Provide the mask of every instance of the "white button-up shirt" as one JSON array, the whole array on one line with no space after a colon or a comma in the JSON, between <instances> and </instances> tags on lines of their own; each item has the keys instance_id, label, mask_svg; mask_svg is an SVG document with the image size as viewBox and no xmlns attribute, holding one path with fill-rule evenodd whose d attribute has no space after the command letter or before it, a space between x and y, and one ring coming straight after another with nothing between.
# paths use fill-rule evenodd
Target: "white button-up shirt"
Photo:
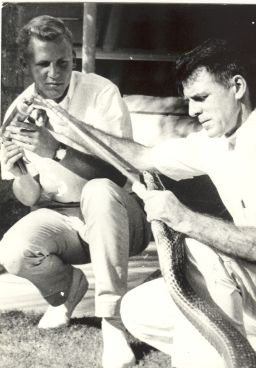
<instances>
[{"instance_id":1,"label":"white button-up shirt","mask_svg":"<svg viewBox=\"0 0 256 368\"><path fill-rule=\"evenodd\" d=\"M208 174L215 185L224 204L238 226L256 226L256 111L253 111L241 127L236 131L235 136L228 138L223 137L219 138L209 138L204 130L197 133L192 133L188 137L168 140L156 146L152 150L152 159L156 168L165 175L177 180L188 178L199 175Z\"/></svg>"},{"instance_id":2,"label":"white button-up shirt","mask_svg":"<svg viewBox=\"0 0 256 368\"><path fill-rule=\"evenodd\" d=\"M113 83L106 79L93 73L84 74L73 70L68 92L59 105L76 118L94 127L120 137L132 138L132 127L128 110L120 94L118 89ZM40 174L40 183L42 187L44 200L53 200L61 202L80 202L81 191L87 180L80 177L51 159L42 157L30 151L26 151L26 156L29 162L28 167L29 172L33 175ZM7 117L16 105L18 100L27 96L31 96L36 89L33 83L11 104L6 114ZM77 148L75 144L67 138L58 134L51 132L58 140L71 146ZM54 123L58 118L50 111L46 109L51 124L54 129ZM11 179L14 178L6 173L2 164L2 179Z\"/></svg>"}]
</instances>

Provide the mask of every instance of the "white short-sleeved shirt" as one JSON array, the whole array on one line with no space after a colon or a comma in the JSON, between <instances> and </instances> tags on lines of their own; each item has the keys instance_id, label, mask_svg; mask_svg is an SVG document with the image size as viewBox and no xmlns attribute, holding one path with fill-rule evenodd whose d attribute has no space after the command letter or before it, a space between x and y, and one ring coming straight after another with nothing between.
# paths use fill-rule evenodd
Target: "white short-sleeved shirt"
<instances>
[{"instance_id":1,"label":"white short-sleeved shirt","mask_svg":"<svg viewBox=\"0 0 256 368\"><path fill-rule=\"evenodd\" d=\"M94 127L120 137L132 138L132 127L128 110L123 100L120 95L118 88L110 81L100 76L93 73L86 74L73 70L68 93L59 105L76 118ZM80 177L51 159L42 157L32 152L26 151L26 156L29 162L28 167L29 172L33 175L39 174L40 178L40 183L43 189L43 194L44 200L53 200L61 202L80 202L81 191L86 181ZM33 83L13 102L7 111L6 116L8 116L16 105L19 99L29 96L35 91L35 87ZM58 140L71 146L77 148L75 144L67 138L56 133L51 132ZM54 129L54 121L56 121L56 116L50 111L46 109L51 124ZM11 179L14 177L8 175L2 166L2 179Z\"/></svg>"},{"instance_id":2,"label":"white short-sleeved shirt","mask_svg":"<svg viewBox=\"0 0 256 368\"><path fill-rule=\"evenodd\" d=\"M256 111L253 111L241 127L236 131L235 135L229 138L209 138L204 130L190 134L188 137L168 140L152 148L151 157L154 165L161 173L174 179L179 180L205 174L209 175L215 185L224 204L238 226L256 226Z\"/></svg>"}]
</instances>

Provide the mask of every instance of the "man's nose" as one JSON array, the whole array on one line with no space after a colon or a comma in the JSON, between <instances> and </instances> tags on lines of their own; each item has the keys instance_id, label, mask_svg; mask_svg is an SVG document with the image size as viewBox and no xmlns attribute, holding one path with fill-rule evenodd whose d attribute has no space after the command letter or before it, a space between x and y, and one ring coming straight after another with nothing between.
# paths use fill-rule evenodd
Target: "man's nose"
<instances>
[{"instance_id":1,"label":"man's nose","mask_svg":"<svg viewBox=\"0 0 256 368\"><path fill-rule=\"evenodd\" d=\"M195 101L189 101L189 111L188 111L190 116L193 117L197 117L202 111L200 104Z\"/></svg>"},{"instance_id":2,"label":"man's nose","mask_svg":"<svg viewBox=\"0 0 256 368\"><path fill-rule=\"evenodd\" d=\"M57 76L58 76L59 72L59 70L57 66L53 63L52 62L49 66L48 73L49 77L54 78Z\"/></svg>"}]
</instances>

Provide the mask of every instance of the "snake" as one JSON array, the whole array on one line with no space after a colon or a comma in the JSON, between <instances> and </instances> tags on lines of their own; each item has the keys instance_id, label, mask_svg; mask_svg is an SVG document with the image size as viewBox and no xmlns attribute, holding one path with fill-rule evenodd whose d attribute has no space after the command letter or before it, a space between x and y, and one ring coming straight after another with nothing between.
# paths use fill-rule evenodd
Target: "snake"
<instances>
[{"instance_id":1,"label":"snake","mask_svg":"<svg viewBox=\"0 0 256 368\"><path fill-rule=\"evenodd\" d=\"M205 299L196 293L186 278L185 269L187 259L185 249L185 235L172 229L163 222L159 220L152 220L151 226L158 253L160 269L172 299L187 319L216 350L224 360L225 364L227 368L256 368L256 354L245 336L235 328L231 321L214 301ZM158 173L146 171L143 174L144 181L148 190L165 190Z\"/></svg>"}]
</instances>

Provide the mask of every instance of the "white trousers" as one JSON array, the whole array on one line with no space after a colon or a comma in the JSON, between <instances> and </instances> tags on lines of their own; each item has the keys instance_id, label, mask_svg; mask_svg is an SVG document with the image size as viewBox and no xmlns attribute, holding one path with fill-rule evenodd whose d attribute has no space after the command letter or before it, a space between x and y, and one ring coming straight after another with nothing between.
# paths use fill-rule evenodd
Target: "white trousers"
<instances>
[{"instance_id":1,"label":"white trousers","mask_svg":"<svg viewBox=\"0 0 256 368\"><path fill-rule=\"evenodd\" d=\"M62 209L62 213L44 208L33 211L16 223L5 235L0 243L0 262L4 265L8 272L27 279L37 286L43 297L52 305L59 305L65 302L70 289L73 271L73 265L92 262L95 279L95 314L99 317L109 317L119 315L120 302L127 289L128 256L140 253L150 241L151 231L142 208L133 196L109 180L105 179L95 179L88 182L83 189L80 208Z\"/></svg>"},{"instance_id":2,"label":"white trousers","mask_svg":"<svg viewBox=\"0 0 256 368\"><path fill-rule=\"evenodd\" d=\"M170 297L163 278L159 278L141 285L126 294L121 304L121 316L126 327L134 336L165 353L172 356L173 367L181 368L224 368L224 363L216 351L199 333L181 313ZM244 261L238 262L228 257L221 257L212 249L192 239L187 239L186 249L188 257L188 262L186 271L187 277L191 285L200 295L206 298L211 297L233 321L236 326L242 333L246 334L251 344L255 346L256 327L255 298L256 265Z\"/></svg>"}]
</instances>

